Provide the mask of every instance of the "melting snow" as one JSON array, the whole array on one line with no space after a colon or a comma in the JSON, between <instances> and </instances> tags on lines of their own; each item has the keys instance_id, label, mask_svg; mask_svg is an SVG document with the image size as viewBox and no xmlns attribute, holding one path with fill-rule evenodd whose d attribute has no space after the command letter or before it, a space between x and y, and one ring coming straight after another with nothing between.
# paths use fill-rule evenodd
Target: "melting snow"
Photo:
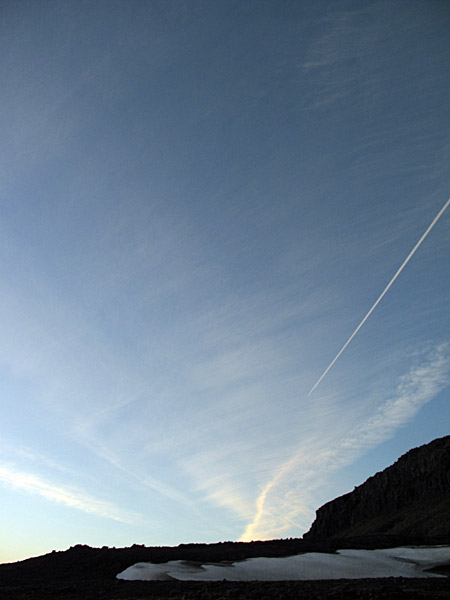
<instances>
[{"instance_id":1,"label":"melting snow","mask_svg":"<svg viewBox=\"0 0 450 600\"><path fill-rule=\"evenodd\" d=\"M440 575L429 573L424 570L450 561L450 546L431 546L429 547L405 547L389 549L365 550L339 550L336 554L314 553L307 553L281 558L255 558L229 563L198 563L187 561L172 561L160 564L148 563L138 563L128 568L117 576L121 580L170 580L215 581L220 580L241 581L313 580L346 578L350 579L388 577L440 577Z\"/></svg>"}]
</instances>

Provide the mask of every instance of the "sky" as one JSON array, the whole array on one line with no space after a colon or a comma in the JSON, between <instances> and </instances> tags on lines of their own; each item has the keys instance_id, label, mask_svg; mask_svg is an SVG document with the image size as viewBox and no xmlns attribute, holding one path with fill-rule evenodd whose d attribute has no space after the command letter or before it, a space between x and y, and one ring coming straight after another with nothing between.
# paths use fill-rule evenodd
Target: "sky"
<instances>
[{"instance_id":1,"label":"sky","mask_svg":"<svg viewBox=\"0 0 450 600\"><path fill-rule=\"evenodd\" d=\"M449 315L450 193L450 8L445 0L374 1L288 0L102 0L3 1L0 12L0 563L84 544L113 547L298 537L309 529L318 506L350 490L412 448L450 433L450 319Z\"/></svg>"}]
</instances>

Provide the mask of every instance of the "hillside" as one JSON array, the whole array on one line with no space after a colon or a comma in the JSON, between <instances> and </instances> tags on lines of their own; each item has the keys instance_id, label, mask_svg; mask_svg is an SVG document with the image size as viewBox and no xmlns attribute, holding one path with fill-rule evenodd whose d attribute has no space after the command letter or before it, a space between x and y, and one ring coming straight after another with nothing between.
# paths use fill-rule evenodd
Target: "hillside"
<instances>
[{"instance_id":1,"label":"hillside","mask_svg":"<svg viewBox=\"0 0 450 600\"><path fill-rule=\"evenodd\" d=\"M317 510L315 520L303 539L310 541L315 539L361 537L376 535L399 536L407 538L419 538L450 537L450 435L435 440L430 443L411 450L401 457L391 466L373 476L352 491L325 504Z\"/></svg>"}]
</instances>

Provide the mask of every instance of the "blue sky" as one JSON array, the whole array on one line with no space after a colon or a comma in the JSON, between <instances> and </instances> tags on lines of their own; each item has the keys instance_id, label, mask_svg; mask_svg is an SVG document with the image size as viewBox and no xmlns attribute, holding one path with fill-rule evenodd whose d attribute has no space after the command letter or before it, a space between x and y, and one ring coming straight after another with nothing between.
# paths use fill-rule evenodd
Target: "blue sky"
<instances>
[{"instance_id":1,"label":"blue sky","mask_svg":"<svg viewBox=\"0 0 450 600\"><path fill-rule=\"evenodd\" d=\"M0 23L0 182L0 436L0 561L10 561L82 543L98 546L154 545L299 536L309 528L317 507L357 485L413 447L449 433L450 413L448 387L450 379L449 300L450 209L445 211L360 330L313 392L309 392L385 288L450 196L450 82L449 11L446 1L371 2L211 1L110 1L3 2Z\"/></svg>"}]
</instances>

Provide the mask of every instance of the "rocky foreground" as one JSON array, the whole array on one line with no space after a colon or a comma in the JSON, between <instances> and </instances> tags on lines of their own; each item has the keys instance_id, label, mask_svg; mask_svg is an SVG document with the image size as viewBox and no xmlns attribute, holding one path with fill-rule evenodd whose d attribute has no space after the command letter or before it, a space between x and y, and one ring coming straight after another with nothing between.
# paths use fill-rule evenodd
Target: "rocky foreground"
<instances>
[{"instance_id":1,"label":"rocky foreground","mask_svg":"<svg viewBox=\"0 0 450 600\"><path fill-rule=\"evenodd\" d=\"M357 600L399 599L422 600L426 598L439 600L450 598L450 580L398 579L383 579L287 582L216 582L205 584L190 582L128 582L118 581L106 583L94 580L71 582L64 584L42 584L38 586L1 587L2 600L60 599L75 600L142 600L146 599L163 600L226 600L239 597L245 600L266 600L270 599L285 600Z\"/></svg>"},{"instance_id":2,"label":"rocky foreground","mask_svg":"<svg viewBox=\"0 0 450 600\"><path fill-rule=\"evenodd\" d=\"M330 552L343 547L394 547L406 541L396 537L380 536L369 539L337 540L312 543L298 539L248 543L192 544L169 548L150 548L141 546L119 549L102 548L98 549L85 546L76 546L64 552L56 552L16 563L0 565L0 596L1 600L56 599L79 600L98 599L137 600L150 599L195 600L241 598L251 600L275 598L282 600L314 599L393 598L450 598L450 578L434 579L417 579L395 578L349 580L261 582L223 582L139 581L125 581L116 579L116 575L129 566L138 562L163 562L182 559L203 562L234 560L258 556L285 556L308 551L323 551ZM439 572L450 575L450 566L442 566Z\"/></svg>"}]
</instances>

